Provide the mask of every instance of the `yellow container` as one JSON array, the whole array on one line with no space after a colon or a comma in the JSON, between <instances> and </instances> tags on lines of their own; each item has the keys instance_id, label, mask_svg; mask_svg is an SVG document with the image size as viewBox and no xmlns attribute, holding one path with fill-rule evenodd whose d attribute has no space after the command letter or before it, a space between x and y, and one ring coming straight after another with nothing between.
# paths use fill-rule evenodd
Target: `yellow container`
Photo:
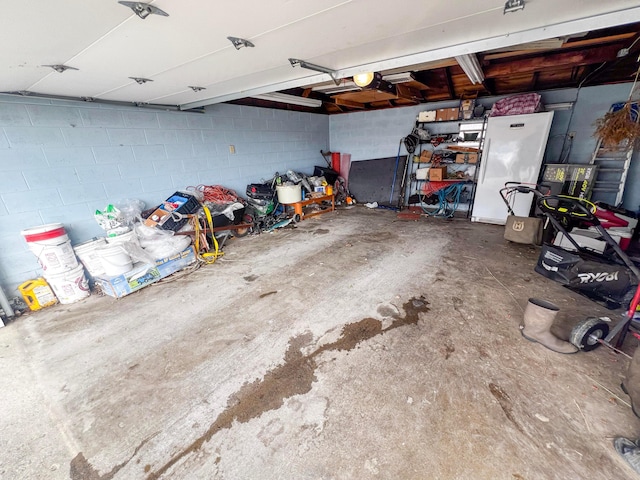
<instances>
[{"instance_id":1,"label":"yellow container","mask_svg":"<svg viewBox=\"0 0 640 480\"><path fill-rule=\"evenodd\" d=\"M20 285L18 289L26 303L32 311L35 311L53 305L57 303L57 299L50 287L44 278L39 278L35 280L30 280Z\"/></svg>"}]
</instances>

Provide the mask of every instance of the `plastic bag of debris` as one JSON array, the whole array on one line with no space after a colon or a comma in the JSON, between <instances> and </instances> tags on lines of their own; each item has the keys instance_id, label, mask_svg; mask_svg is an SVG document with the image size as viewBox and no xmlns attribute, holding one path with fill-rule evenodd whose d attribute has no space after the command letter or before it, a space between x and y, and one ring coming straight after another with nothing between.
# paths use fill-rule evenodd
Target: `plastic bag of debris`
<instances>
[{"instance_id":1,"label":"plastic bag of debris","mask_svg":"<svg viewBox=\"0 0 640 480\"><path fill-rule=\"evenodd\" d=\"M124 199L116 202L115 206L121 213L121 220L124 225L132 225L136 222L141 221L141 214L145 207L145 203L138 199Z\"/></svg>"},{"instance_id":2,"label":"plastic bag of debris","mask_svg":"<svg viewBox=\"0 0 640 480\"><path fill-rule=\"evenodd\" d=\"M101 228L107 232L116 229L120 228L124 226L122 212L118 208L111 204L110 204L103 210L96 210L94 216L94 217Z\"/></svg>"},{"instance_id":3,"label":"plastic bag of debris","mask_svg":"<svg viewBox=\"0 0 640 480\"><path fill-rule=\"evenodd\" d=\"M174 231L161 230L153 227L149 227L143 224L137 224L135 229L139 239L140 245L146 253L155 259L159 259L172 256L181 252L191 244L191 238L186 235L174 235Z\"/></svg>"}]
</instances>

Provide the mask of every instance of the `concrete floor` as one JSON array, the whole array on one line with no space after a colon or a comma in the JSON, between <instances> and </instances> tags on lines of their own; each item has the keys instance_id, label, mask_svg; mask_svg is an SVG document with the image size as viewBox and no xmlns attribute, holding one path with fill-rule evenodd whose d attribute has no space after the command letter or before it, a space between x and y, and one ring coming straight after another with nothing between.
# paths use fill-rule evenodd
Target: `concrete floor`
<instances>
[{"instance_id":1,"label":"concrete floor","mask_svg":"<svg viewBox=\"0 0 640 480\"><path fill-rule=\"evenodd\" d=\"M562 335L586 315L613 314L533 272L538 249L504 242L501 227L438 219L399 221L393 212L358 207L306 220L296 228L230 241L221 260L176 280L151 286L121 300L95 296L73 305L59 305L19 319L0 331L0 356L3 369L0 473L2 479L494 479L533 479L638 478L614 452L611 437L640 435L640 427L618 386L628 361L603 347L592 352L563 356L522 339L518 327L528 297L537 295L561 306L557 324ZM624 348L631 353L637 341L630 338Z\"/></svg>"}]
</instances>

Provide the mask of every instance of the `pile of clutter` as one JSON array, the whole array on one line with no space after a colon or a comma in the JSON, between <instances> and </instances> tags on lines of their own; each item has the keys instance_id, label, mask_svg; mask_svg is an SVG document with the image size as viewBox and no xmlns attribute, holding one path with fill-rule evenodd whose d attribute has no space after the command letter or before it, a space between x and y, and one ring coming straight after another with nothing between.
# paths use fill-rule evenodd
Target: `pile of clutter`
<instances>
[{"instance_id":1,"label":"pile of clutter","mask_svg":"<svg viewBox=\"0 0 640 480\"><path fill-rule=\"evenodd\" d=\"M145 204L139 200L124 200L95 212L94 218L106 234L72 246L63 224L55 223L26 229L21 232L31 251L37 258L43 270L43 277L27 281L17 288L25 302L24 309L37 310L57 303L70 304L88 297L91 292L90 286L96 286L105 294L118 298L127 295L201 260L209 264L222 254L220 250L226 238L272 230L288 224L294 219L285 206L301 201L306 197L335 195L336 204L346 201L347 197L344 181L336 171L317 166L311 176L289 170L284 176L277 173L268 181L246 186L247 199L241 198L234 191L218 185L200 185L175 192L155 208L144 210Z\"/></svg>"},{"instance_id":2,"label":"pile of clutter","mask_svg":"<svg viewBox=\"0 0 640 480\"><path fill-rule=\"evenodd\" d=\"M18 289L30 310L38 310L56 303L71 304L90 296L90 280L106 294L119 298L180 270L196 260L189 235L176 235L169 227L178 228L189 220L182 206L189 200L186 193L177 192L152 213L152 220L142 218L143 201L127 200L115 205L109 205L102 211L96 211L95 219L105 232L105 236L95 237L88 241L72 246L63 224L55 223L26 229L21 232L31 251L37 258L43 271L43 277L23 283ZM161 219L158 211L166 207L167 218ZM164 220L164 228L157 228L158 222ZM201 205L196 201L197 208Z\"/></svg>"}]
</instances>

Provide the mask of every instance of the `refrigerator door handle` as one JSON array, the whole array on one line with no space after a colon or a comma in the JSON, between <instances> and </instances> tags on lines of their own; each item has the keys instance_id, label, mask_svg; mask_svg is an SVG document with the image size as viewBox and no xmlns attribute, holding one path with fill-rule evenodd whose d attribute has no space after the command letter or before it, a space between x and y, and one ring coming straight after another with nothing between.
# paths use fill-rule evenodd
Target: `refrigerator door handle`
<instances>
[{"instance_id":1,"label":"refrigerator door handle","mask_svg":"<svg viewBox=\"0 0 640 480\"><path fill-rule=\"evenodd\" d=\"M486 148L483 153L481 162L482 161L480 178L479 183L484 183L484 180L488 162L489 152L490 149L491 139L487 139L486 142Z\"/></svg>"}]
</instances>

